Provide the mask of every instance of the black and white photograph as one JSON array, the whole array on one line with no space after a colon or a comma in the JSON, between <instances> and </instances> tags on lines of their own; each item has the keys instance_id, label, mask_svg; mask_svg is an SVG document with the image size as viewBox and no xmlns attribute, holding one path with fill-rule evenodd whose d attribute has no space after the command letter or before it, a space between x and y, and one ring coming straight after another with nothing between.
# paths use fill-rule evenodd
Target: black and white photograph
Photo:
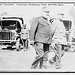
<instances>
[{"instance_id":1,"label":"black and white photograph","mask_svg":"<svg viewBox=\"0 0 75 75\"><path fill-rule=\"evenodd\" d=\"M75 72L75 2L54 2L48 1L42 2L44 1L38 2L33 1L31 2L27 2L23 1L25 2L0 2L0 73L3 72L13 73L16 72L20 73L33 72L37 73L42 72L56 73L57 72Z\"/></svg>"}]
</instances>

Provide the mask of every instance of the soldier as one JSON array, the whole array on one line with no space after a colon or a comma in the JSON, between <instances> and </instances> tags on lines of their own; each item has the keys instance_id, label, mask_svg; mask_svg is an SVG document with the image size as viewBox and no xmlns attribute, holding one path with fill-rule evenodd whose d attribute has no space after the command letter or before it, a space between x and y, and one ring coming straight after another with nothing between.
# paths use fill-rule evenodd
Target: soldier
<instances>
[{"instance_id":1,"label":"soldier","mask_svg":"<svg viewBox=\"0 0 75 75\"><path fill-rule=\"evenodd\" d=\"M47 7L43 7L42 10L42 15L41 16L34 19L31 25L30 32L30 40L34 42L34 47L37 55L35 60L32 64L31 68L38 68L38 64L40 69L45 68L46 70L47 66L48 56L49 46L51 43L51 23L49 22L50 18L49 14L50 12L50 11Z\"/></svg>"},{"instance_id":2,"label":"soldier","mask_svg":"<svg viewBox=\"0 0 75 75\"><path fill-rule=\"evenodd\" d=\"M53 39L52 37L53 43L51 44L55 51L55 56L50 60L48 61L52 64L56 63L55 64L55 66L57 69L61 68L61 56L63 56L64 52L61 51L64 50L64 46L62 46L66 44L66 40L65 31L66 33L64 25L62 21L62 15L64 14L58 14L59 17L58 18L54 18L52 24L52 29Z\"/></svg>"},{"instance_id":3,"label":"soldier","mask_svg":"<svg viewBox=\"0 0 75 75\"><path fill-rule=\"evenodd\" d=\"M26 25L27 24L23 25L23 27L21 31L22 36L21 34L22 37L21 37L23 40L23 45L24 49L27 49L28 48L28 44L29 32L27 28L26 29Z\"/></svg>"}]
</instances>

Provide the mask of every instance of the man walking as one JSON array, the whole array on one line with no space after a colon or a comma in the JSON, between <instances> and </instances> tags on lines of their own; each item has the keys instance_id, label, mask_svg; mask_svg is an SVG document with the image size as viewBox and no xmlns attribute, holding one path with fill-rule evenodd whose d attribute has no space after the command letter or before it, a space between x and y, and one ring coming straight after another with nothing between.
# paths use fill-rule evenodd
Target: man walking
<instances>
[{"instance_id":1,"label":"man walking","mask_svg":"<svg viewBox=\"0 0 75 75\"><path fill-rule=\"evenodd\" d=\"M50 20L50 16L49 15L50 11L47 7L43 7L42 10L42 15L41 16L34 19L31 25L30 32L30 40L33 41L34 41L34 47L37 55L35 60L32 64L31 68L41 68L39 69L47 68L48 55L49 47L50 43L51 45L51 24L49 20Z\"/></svg>"},{"instance_id":2,"label":"man walking","mask_svg":"<svg viewBox=\"0 0 75 75\"><path fill-rule=\"evenodd\" d=\"M52 45L51 43L52 47L54 47L55 55L51 60L48 61L52 64L56 63L55 64L56 69L57 68L61 68L61 56L62 58L64 51L63 53L64 49L63 47L66 43L66 40L65 31L66 33L65 29L62 19L62 15L64 15L60 13L59 15L58 13L58 18L54 18L53 22L52 23L52 29L53 39L52 37L53 42Z\"/></svg>"}]
</instances>

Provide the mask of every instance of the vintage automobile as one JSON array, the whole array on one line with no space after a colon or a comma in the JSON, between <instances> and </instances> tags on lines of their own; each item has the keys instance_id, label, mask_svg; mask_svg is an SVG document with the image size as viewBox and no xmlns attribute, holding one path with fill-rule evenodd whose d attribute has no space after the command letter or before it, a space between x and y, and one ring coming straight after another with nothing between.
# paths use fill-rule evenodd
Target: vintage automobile
<instances>
[{"instance_id":1,"label":"vintage automobile","mask_svg":"<svg viewBox=\"0 0 75 75\"><path fill-rule=\"evenodd\" d=\"M3 17L0 21L0 44L2 48L2 46L5 47L14 47L15 46L18 50L20 43L19 45L20 37L21 28L24 22L22 17Z\"/></svg>"}]
</instances>

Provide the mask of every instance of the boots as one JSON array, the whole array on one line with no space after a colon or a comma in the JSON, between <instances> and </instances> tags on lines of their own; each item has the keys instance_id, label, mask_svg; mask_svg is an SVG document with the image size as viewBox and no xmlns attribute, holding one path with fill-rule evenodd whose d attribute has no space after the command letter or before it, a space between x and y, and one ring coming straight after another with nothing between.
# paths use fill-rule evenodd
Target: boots
<instances>
[{"instance_id":1,"label":"boots","mask_svg":"<svg viewBox=\"0 0 75 75\"><path fill-rule=\"evenodd\" d=\"M55 68L58 69L62 68L61 67L61 58L58 56L56 56Z\"/></svg>"},{"instance_id":2,"label":"boots","mask_svg":"<svg viewBox=\"0 0 75 75\"><path fill-rule=\"evenodd\" d=\"M54 64L56 61L56 54L55 57L54 57L50 60L49 61L50 64Z\"/></svg>"},{"instance_id":3,"label":"boots","mask_svg":"<svg viewBox=\"0 0 75 75\"><path fill-rule=\"evenodd\" d=\"M48 59L43 57L42 61L40 62L42 63L41 66L42 64L41 69L47 69L48 66L47 65Z\"/></svg>"},{"instance_id":4,"label":"boots","mask_svg":"<svg viewBox=\"0 0 75 75\"><path fill-rule=\"evenodd\" d=\"M49 62L52 66L53 64L56 69L60 69L61 67L61 60L56 54L54 58L53 56L53 59L49 60Z\"/></svg>"}]
</instances>

